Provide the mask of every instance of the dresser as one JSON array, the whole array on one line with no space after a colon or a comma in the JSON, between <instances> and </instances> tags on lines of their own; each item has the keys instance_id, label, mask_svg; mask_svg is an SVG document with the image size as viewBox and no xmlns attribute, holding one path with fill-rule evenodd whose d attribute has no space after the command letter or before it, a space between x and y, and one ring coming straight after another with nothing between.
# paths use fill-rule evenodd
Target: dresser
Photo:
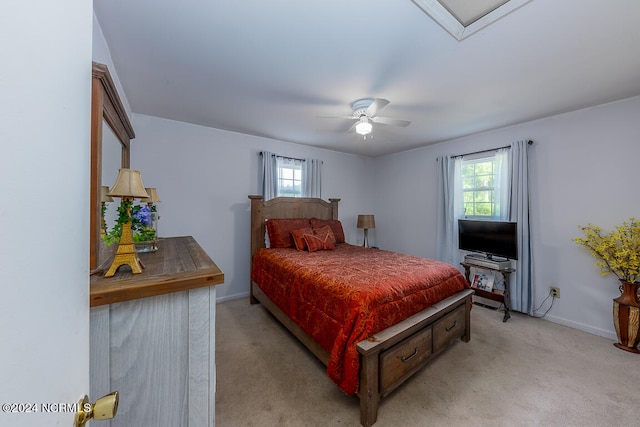
<instances>
[{"instance_id":1,"label":"dresser","mask_svg":"<svg viewBox=\"0 0 640 427\"><path fill-rule=\"evenodd\" d=\"M157 252L138 254L144 268L142 273L133 275L127 266L121 267L113 278L103 278L108 262L90 278L90 363L91 399L94 400L112 391L118 391L120 400L116 418L99 423L106 427L156 426L183 427L215 426L215 331L216 285L224 283L224 274L193 237L160 238Z\"/></svg>"}]
</instances>

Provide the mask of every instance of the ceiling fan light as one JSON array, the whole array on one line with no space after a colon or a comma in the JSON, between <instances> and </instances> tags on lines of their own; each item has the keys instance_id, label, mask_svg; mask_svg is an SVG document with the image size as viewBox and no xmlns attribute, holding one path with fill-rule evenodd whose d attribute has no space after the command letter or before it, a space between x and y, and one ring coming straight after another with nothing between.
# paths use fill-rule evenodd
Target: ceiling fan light
<instances>
[{"instance_id":1,"label":"ceiling fan light","mask_svg":"<svg viewBox=\"0 0 640 427\"><path fill-rule=\"evenodd\" d=\"M356 126L355 128L356 132L357 133L361 135L367 135L371 133L372 129L372 125L365 116L360 121Z\"/></svg>"}]
</instances>

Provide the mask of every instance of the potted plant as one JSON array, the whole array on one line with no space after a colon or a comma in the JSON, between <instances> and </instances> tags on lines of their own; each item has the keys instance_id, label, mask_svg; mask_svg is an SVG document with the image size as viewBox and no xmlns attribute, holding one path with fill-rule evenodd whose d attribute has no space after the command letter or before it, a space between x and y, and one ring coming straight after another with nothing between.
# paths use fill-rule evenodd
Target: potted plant
<instances>
[{"instance_id":1,"label":"potted plant","mask_svg":"<svg viewBox=\"0 0 640 427\"><path fill-rule=\"evenodd\" d=\"M613 300L613 318L618 340L615 346L624 350L636 353L640 353L637 347L640 342L640 222L633 217L607 234L602 232L601 228L592 224L578 227L584 232L584 237L573 240L588 249L596 260L594 265L600 269L602 275L612 273L619 279L621 295Z\"/></svg>"}]
</instances>

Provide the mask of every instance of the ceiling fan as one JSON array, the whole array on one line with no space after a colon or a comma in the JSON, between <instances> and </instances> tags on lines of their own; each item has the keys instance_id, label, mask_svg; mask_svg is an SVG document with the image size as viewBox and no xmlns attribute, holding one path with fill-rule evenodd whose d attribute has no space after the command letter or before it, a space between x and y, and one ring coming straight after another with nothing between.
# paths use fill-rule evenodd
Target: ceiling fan
<instances>
[{"instance_id":1,"label":"ceiling fan","mask_svg":"<svg viewBox=\"0 0 640 427\"><path fill-rule=\"evenodd\" d=\"M348 132L355 130L355 132L365 137L372 132L373 123L406 127L411 123L410 121L377 116L379 111L391 102L381 98L366 98L355 101L352 105L353 111L352 116L341 116L321 117L324 118L334 118L354 120L354 124L349 128Z\"/></svg>"}]
</instances>

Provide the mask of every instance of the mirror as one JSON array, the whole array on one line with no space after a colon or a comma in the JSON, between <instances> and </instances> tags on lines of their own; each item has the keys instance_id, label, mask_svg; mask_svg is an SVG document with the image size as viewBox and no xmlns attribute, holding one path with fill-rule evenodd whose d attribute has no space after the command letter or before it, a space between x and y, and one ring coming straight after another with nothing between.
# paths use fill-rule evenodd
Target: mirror
<instances>
[{"instance_id":1,"label":"mirror","mask_svg":"<svg viewBox=\"0 0 640 427\"><path fill-rule=\"evenodd\" d=\"M106 121L102 120L102 169L101 178L102 186L112 187L116 181L120 167L121 169L122 146L116 135ZM115 198L113 202L107 202L105 206L106 208L104 216L105 224L107 230L112 230L117 220L118 214L117 209L121 200Z\"/></svg>"},{"instance_id":2,"label":"mirror","mask_svg":"<svg viewBox=\"0 0 640 427\"><path fill-rule=\"evenodd\" d=\"M101 185L111 186L115 181L119 168L128 168L130 164L130 141L135 135L108 70L105 65L94 62L92 70L91 135L91 182L90 205L90 270L93 274L108 258L108 250L101 238Z\"/></svg>"}]
</instances>

